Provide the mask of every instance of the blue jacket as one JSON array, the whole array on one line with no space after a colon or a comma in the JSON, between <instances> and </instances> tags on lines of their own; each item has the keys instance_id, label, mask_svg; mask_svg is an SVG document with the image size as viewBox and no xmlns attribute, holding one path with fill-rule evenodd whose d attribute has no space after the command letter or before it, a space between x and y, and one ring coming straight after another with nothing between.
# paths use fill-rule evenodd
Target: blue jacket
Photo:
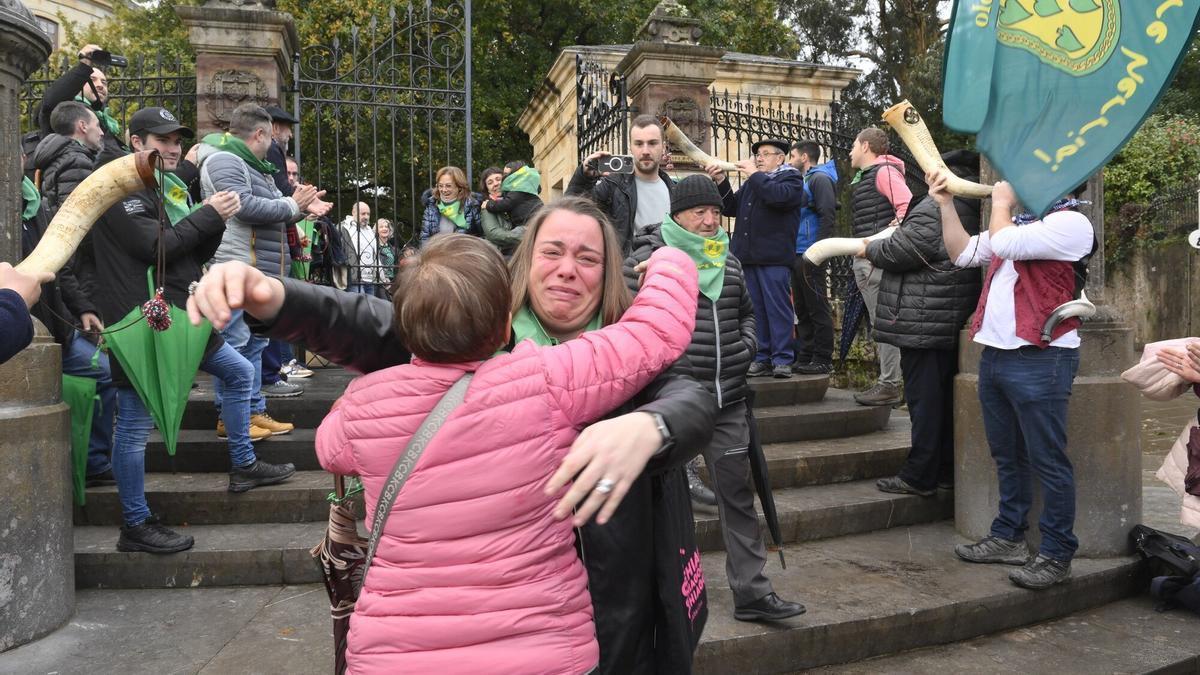
<instances>
[{"instance_id":1,"label":"blue jacket","mask_svg":"<svg viewBox=\"0 0 1200 675\"><path fill-rule=\"evenodd\" d=\"M23 299L14 289L0 289L0 320L4 326L0 333L0 364L4 363L31 343L34 333L32 319Z\"/></svg>"},{"instance_id":2,"label":"blue jacket","mask_svg":"<svg viewBox=\"0 0 1200 675\"><path fill-rule=\"evenodd\" d=\"M795 249L797 254L803 254L815 242L833 235L835 212L837 207L835 188L838 178L834 161L830 160L807 171L804 176L804 189L807 203L801 210L800 220Z\"/></svg>"},{"instance_id":3,"label":"blue jacket","mask_svg":"<svg viewBox=\"0 0 1200 675\"><path fill-rule=\"evenodd\" d=\"M425 208L422 217L422 224L419 236L420 247L424 245L434 235L441 233L441 213L437 207L438 201L432 189L428 189L421 195L421 201ZM455 228L456 232L479 236L483 235L481 224L481 200L478 194L471 193L464 199L462 210L467 225L466 229Z\"/></svg>"},{"instance_id":4,"label":"blue jacket","mask_svg":"<svg viewBox=\"0 0 1200 675\"><path fill-rule=\"evenodd\" d=\"M723 215L737 217L734 231L731 236L730 251L745 265L792 265L795 258L794 249L799 223L799 210L805 203L804 181L799 171L785 163L780 169L769 175L764 172L754 173L745 180L737 192L733 192L727 180L718 187L724 202Z\"/></svg>"}]
</instances>

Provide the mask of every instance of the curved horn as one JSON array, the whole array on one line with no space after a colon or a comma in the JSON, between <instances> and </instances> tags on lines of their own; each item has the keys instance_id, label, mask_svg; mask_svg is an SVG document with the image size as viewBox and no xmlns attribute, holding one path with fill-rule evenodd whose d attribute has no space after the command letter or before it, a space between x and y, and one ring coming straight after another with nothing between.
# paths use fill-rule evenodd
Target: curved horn
<instances>
[{"instance_id":1,"label":"curved horn","mask_svg":"<svg viewBox=\"0 0 1200 675\"><path fill-rule=\"evenodd\" d=\"M951 172L942 160L939 152L921 116L907 99L884 111L882 119L893 128L925 172L930 173L939 171L947 176L947 188L951 194L972 198L986 198L992 195L992 187L964 180Z\"/></svg>"},{"instance_id":2,"label":"curved horn","mask_svg":"<svg viewBox=\"0 0 1200 675\"><path fill-rule=\"evenodd\" d=\"M716 159L696 147L686 135L666 116L662 116L658 119L666 131L666 140L673 146L682 152L699 166L704 167L715 165L724 171L738 171L737 167L732 163Z\"/></svg>"},{"instance_id":3,"label":"curved horn","mask_svg":"<svg viewBox=\"0 0 1200 675\"><path fill-rule=\"evenodd\" d=\"M1044 324L1041 335L1041 339L1046 342L1050 342L1053 331L1058 324L1069 318L1087 319L1095 316L1097 309L1088 299L1085 292L1081 291L1079 299L1069 301L1058 306L1048 317Z\"/></svg>"},{"instance_id":4,"label":"curved horn","mask_svg":"<svg viewBox=\"0 0 1200 675\"><path fill-rule=\"evenodd\" d=\"M802 256L811 264L817 266L821 265L830 258L840 256L849 256L857 253L863 244L864 238L847 238L834 237L821 240L810 246ZM888 227L865 239L871 241L888 238L894 233L897 227Z\"/></svg>"},{"instance_id":5,"label":"curved horn","mask_svg":"<svg viewBox=\"0 0 1200 675\"><path fill-rule=\"evenodd\" d=\"M73 254L86 234L107 209L120 199L131 193L148 188L158 188L153 169L158 151L144 151L122 157L106 164L92 173L75 188L57 212L35 249L15 267L22 273L57 272Z\"/></svg>"}]
</instances>

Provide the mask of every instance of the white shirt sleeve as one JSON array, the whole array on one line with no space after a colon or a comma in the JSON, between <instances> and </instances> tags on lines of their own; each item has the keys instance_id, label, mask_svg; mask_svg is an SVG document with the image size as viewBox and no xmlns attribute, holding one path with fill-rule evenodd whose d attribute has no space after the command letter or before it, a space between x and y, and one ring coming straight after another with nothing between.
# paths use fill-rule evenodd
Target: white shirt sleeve
<instances>
[{"instance_id":1,"label":"white shirt sleeve","mask_svg":"<svg viewBox=\"0 0 1200 675\"><path fill-rule=\"evenodd\" d=\"M985 231L980 234L971 237L966 247L954 262L957 267L979 267L989 265L993 255L989 233Z\"/></svg>"},{"instance_id":2,"label":"white shirt sleeve","mask_svg":"<svg viewBox=\"0 0 1200 675\"><path fill-rule=\"evenodd\" d=\"M1061 211L1047 215L1045 219L1022 226L1009 227L1000 231L991 243L995 254L1007 260L1051 260L1075 262L1091 252L1094 236L1092 225L1083 214L1073 211Z\"/></svg>"}]
</instances>

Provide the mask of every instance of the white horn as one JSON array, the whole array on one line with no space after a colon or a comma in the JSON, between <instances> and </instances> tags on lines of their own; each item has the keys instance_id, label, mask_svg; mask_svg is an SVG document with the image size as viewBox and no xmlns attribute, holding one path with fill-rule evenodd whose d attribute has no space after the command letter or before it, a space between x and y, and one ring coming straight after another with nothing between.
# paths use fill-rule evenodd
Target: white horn
<instances>
[{"instance_id":1,"label":"white horn","mask_svg":"<svg viewBox=\"0 0 1200 675\"><path fill-rule=\"evenodd\" d=\"M923 170L927 173L942 172L947 178L947 189L951 194L972 198L986 198L991 196L993 187L965 180L953 174L945 164L921 116L907 99L884 111L882 119L894 129Z\"/></svg>"},{"instance_id":2,"label":"white horn","mask_svg":"<svg viewBox=\"0 0 1200 675\"><path fill-rule=\"evenodd\" d=\"M1096 314L1097 310L1094 304L1090 302L1086 296L1086 292L1081 291L1079 299L1069 301L1058 306L1050 315L1045 322L1041 334L1041 339L1046 342L1050 342L1053 331L1058 324L1069 318L1089 319Z\"/></svg>"},{"instance_id":3,"label":"white horn","mask_svg":"<svg viewBox=\"0 0 1200 675\"><path fill-rule=\"evenodd\" d=\"M812 265L819 266L832 257L855 255L863 245L863 238L835 238L822 239L815 243L807 249L803 256ZM872 236L865 238L870 241L885 239L891 236L897 228L894 226L886 228Z\"/></svg>"},{"instance_id":4,"label":"white horn","mask_svg":"<svg viewBox=\"0 0 1200 675\"><path fill-rule=\"evenodd\" d=\"M738 171L737 167L732 163L716 159L696 147L686 135L666 115L658 118L666 131L666 140L674 147L680 151L703 169L710 165L715 165L723 171Z\"/></svg>"},{"instance_id":5,"label":"white horn","mask_svg":"<svg viewBox=\"0 0 1200 675\"><path fill-rule=\"evenodd\" d=\"M110 162L93 172L74 189L57 212L35 249L15 267L24 273L57 272L71 257L89 230L108 208L127 195L147 188L154 189L158 186L154 174L157 151L144 151L125 156Z\"/></svg>"}]
</instances>

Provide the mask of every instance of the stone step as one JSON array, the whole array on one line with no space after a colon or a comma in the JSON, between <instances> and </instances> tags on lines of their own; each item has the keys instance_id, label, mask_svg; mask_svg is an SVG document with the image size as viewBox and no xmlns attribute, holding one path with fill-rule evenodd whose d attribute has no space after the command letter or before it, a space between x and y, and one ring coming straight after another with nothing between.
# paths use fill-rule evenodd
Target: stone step
<instances>
[{"instance_id":1,"label":"stone step","mask_svg":"<svg viewBox=\"0 0 1200 675\"><path fill-rule=\"evenodd\" d=\"M755 411L758 422L760 441L765 444L858 436L881 430L886 426L892 409L886 406L861 406L854 401L852 392L838 389L829 389L822 401L794 405L759 408Z\"/></svg>"},{"instance_id":2,"label":"stone step","mask_svg":"<svg viewBox=\"0 0 1200 675\"><path fill-rule=\"evenodd\" d=\"M940 492L932 498L884 493L876 490L873 479L853 482L774 490L774 498L784 545L861 533L888 528L939 521L954 517L953 492ZM697 542L702 551L724 550L724 545L719 520L714 510L697 507L695 511ZM761 531L771 544L760 504L756 503Z\"/></svg>"},{"instance_id":3,"label":"stone step","mask_svg":"<svg viewBox=\"0 0 1200 675\"><path fill-rule=\"evenodd\" d=\"M852 664L825 667L814 671L825 675L870 675L876 673L963 673L984 671L1018 673L1200 673L1200 622L1188 610L1156 611L1157 600L1144 594L1071 614L1054 620L956 643L871 659Z\"/></svg>"},{"instance_id":4,"label":"stone step","mask_svg":"<svg viewBox=\"0 0 1200 675\"><path fill-rule=\"evenodd\" d=\"M217 439L215 429L183 429L180 433L176 453L173 457L169 455L157 432L153 432L147 446L145 461L147 472L180 472L189 473L210 472L227 474L230 469L229 448L227 440ZM300 471L321 470L315 454L315 429L304 429L298 428L287 434L272 437L254 444L256 455L262 460L273 463L292 462Z\"/></svg>"},{"instance_id":5,"label":"stone step","mask_svg":"<svg viewBox=\"0 0 1200 675\"><path fill-rule=\"evenodd\" d=\"M787 379L761 378L750 378L750 385L755 394L755 405L759 408L790 405L815 402L823 399L829 387L829 375L795 375Z\"/></svg>"},{"instance_id":6,"label":"stone step","mask_svg":"<svg viewBox=\"0 0 1200 675\"><path fill-rule=\"evenodd\" d=\"M696 675L738 673L785 673L963 640L1038 622L1110 603L1145 589L1142 567L1134 558L1078 559L1073 564L1073 581L1038 593L1019 589L1006 579L1010 567L974 565L959 561L952 552L954 544L967 541L955 533L951 522L886 530L788 547L787 570L780 569L778 559L769 556L767 572L780 596L806 604L807 614L770 625L733 620L733 600L726 581L723 553L715 552L702 556L710 606L708 623L698 648L695 666ZM987 662L980 668L943 672L1098 672L1073 668L1062 670L1039 666L1009 671ZM939 672L936 668L892 669L884 667L861 672Z\"/></svg>"},{"instance_id":7,"label":"stone step","mask_svg":"<svg viewBox=\"0 0 1200 675\"><path fill-rule=\"evenodd\" d=\"M906 414L895 411L884 429L867 435L769 444L763 448L768 464L772 487L776 489L828 484L895 475L902 465L910 448L911 425ZM701 460L701 475L708 479L707 467Z\"/></svg>"},{"instance_id":8,"label":"stone step","mask_svg":"<svg viewBox=\"0 0 1200 675\"><path fill-rule=\"evenodd\" d=\"M151 473L146 475L145 490L148 504L152 512L168 525L204 525L270 523L293 523L326 521L329 511L327 496L334 490L330 473L316 470L298 472L283 484L263 487L239 494L227 492L228 478L226 473ZM118 526L122 523L121 510L116 486L88 488L86 506L75 506L74 521L76 525Z\"/></svg>"}]
</instances>

